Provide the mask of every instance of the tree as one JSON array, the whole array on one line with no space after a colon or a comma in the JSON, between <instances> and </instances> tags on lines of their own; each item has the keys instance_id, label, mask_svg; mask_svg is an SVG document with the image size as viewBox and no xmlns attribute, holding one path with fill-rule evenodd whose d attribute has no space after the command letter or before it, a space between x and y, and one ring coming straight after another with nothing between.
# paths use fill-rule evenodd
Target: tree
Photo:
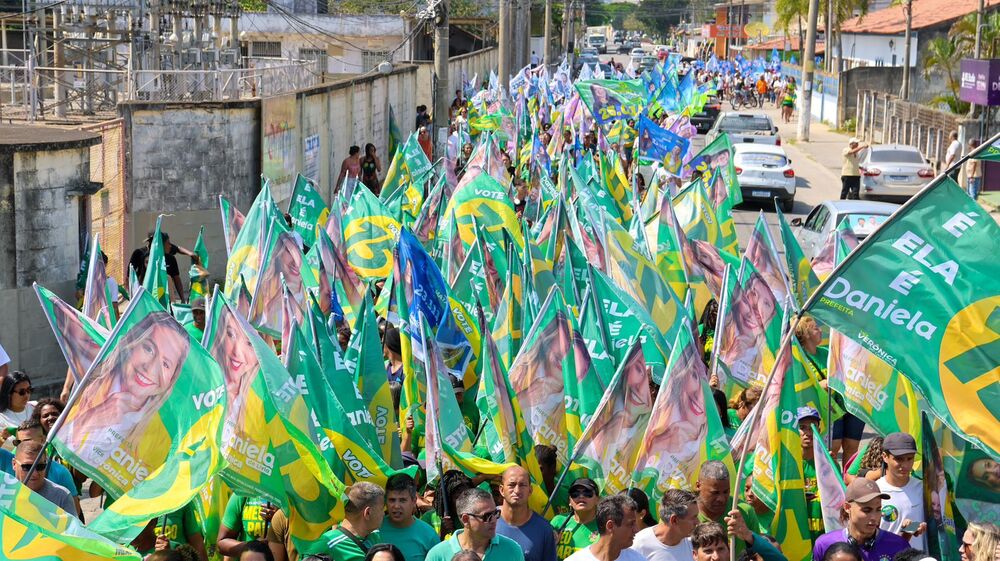
<instances>
[{"instance_id":1,"label":"tree","mask_svg":"<svg viewBox=\"0 0 1000 561\"><path fill-rule=\"evenodd\" d=\"M635 11L636 18L643 23L647 31L652 34L665 35L668 28L675 26L680 22L682 14L686 11L689 4L688 0L642 0Z\"/></svg>"},{"instance_id":2,"label":"tree","mask_svg":"<svg viewBox=\"0 0 1000 561\"><path fill-rule=\"evenodd\" d=\"M925 79L930 77L933 72L939 71L944 73L948 88L950 93L937 96L931 100L932 104L946 104L951 112L958 114L968 113L969 104L959 99L960 84L957 77L957 73L964 55L953 40L946 37L936 37L927 42L925 54L922 64L922 68Z\"/></svg>"},{"instance_id":3,"label":"tree","mask_svg":"<svg viewBox=\"0 0 1000 561\"><path fill-rule=\"evenodd\" d=\"M955 42L957 47L962 54L968 57L974 57L976 26L976 13L970 13L959 20L952 26L949 32L949 37ZM983 22L984 26L982 33L982 51L979 58L986 59L1000 58L1000 12L995 11L986 14Z\"/></svg>"}]
</instances>

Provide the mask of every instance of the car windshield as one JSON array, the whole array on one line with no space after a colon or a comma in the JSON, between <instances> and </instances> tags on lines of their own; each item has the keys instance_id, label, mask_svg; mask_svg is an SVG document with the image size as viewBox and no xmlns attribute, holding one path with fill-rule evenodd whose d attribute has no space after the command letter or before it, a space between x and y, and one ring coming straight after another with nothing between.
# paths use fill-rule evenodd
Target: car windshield
<instances>
[{"instance_id":1,"label":"car windshield","mask_svg":"<svg viewBox=\"0 0 1000 561\"><path fill-rule=\"evenodd\" d=\"M720 124L719 130L724 132L737 131L771 131L772 127L770 119L765 116L743 115L731 115L725 117Z\"/></svg>"},{"instance_id":2,"label":"car windshield","mask_svg":"<svg viewBox=\"0 0 1000 561\"><path fill-rule=\"evenodd\" d=\"M870 161L874 163L906 163L921 164L925 162L922 157L918 152L909 150L899 150L889 149L887 150L872 150Z\"/></svg>"},{"instance_id":3,"label":"car windshield","mask_svg":"<svg viewBox=\"0 0 1000 561\"><path fill-rule=\"evenodd\" d=\"M780 154L766 153L738 153L737 160L745 165L751 165L765 167L781 167L786 165L787 161L785 157Z\"/></svg>"}]
</instances>

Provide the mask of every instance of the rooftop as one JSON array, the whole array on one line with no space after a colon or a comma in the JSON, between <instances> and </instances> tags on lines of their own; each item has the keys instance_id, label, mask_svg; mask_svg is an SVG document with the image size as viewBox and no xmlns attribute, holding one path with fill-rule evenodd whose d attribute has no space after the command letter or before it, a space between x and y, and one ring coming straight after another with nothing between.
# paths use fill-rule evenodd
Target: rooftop
<instances>
[{"instance_id":1,"label":"rooftop","mask_svg":"<svg viewBox=\"0 0 1000 561\"><path fill-rule=\"evenodd\" d=\"M978 11L979 0L913 0L912 30L917 30L951 23L965 15ZM886 35L897 35L905 33L905 23L904 4L899 4L845 21L841 28L843 33ZM1000 0L984 0L988 10L1000 5Z\"/></svg>"},{"instance_id":2,"label":"rooftop","mask_svg":"<svg viewBox=\"0 0 1000 561\"><path fill-rule=\"evenodd\" d=\"M15 152L73 148L93 145L101 143L101 135L96 133L74 129L68 129L51 127L20 125L0 125L0 152Z\"/></svg>"},{"instance_id":3,"label":"rooftop","mask_svg":"<svg viewBox=\"0 0 1000 561\"><path fill-rule=\"evenodd\" d=\"M770 51L773 49L783 50L785 46L786 38L779 38L768 40L761 43L747 45L745 49L750 50ZM789 51L798 51L800 48L800 41L798 36L790 36L788 39L790 46ZM825 53L825 43L817 39L815 50L816 55Z\"/></svg>"}]
</instances>

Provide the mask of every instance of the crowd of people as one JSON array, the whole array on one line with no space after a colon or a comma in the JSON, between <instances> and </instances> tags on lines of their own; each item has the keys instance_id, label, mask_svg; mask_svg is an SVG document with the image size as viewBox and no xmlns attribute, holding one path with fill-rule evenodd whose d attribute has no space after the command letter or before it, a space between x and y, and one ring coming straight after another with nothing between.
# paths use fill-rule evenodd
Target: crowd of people
<instances>
[{"instance_id":1,"label":"crowd of people","mask_svg":"<svg viewBox=\"0 0 1000 561\"><path fill-rule=\"evenodd\" d=\"M382 485L369 481L353 482L343 495L344 516L322 536L319 553L300 554L291 532L290 511L260 496L231 495L221 513L217 534L206 533L206 522L192 503L150 521L129 545L148 561L208 561L219 556L238 561L306 560L357 561L712 561L787 561L783 537L773 535L775 511L755 495L740 458L702 461L691 488L668 488L656 502L637 486L610 494L591 476L562 481L555 447L539 443L533 450L543 480L534 480L527 465L511 465L498 474L448 470L427 482L427 463L420 455L424 426L400 405L406 359L400 329L380 317L381 352L400 424L400 447L407 468L390 475ZM913 561L930 559L923 485L915 475L915 461L921 451L913 434L897 432L866 439L863 421L846 412L829 427L821 426L826 416L805 403L793 413L799 431L808 527L802 531L811 544L813 561ZM35 391L28 373L7 370L8 359L0 347L0 423L7 429L0 468L59 508L83 520L82 499L110 500L103 489L45 443L74 392L70 373L61 395L32 400ZM636 159L636 119L623 119L622 135L609 140L590 119L585 130L556 125L551 118L539 119L538 142L578 161L591 158L601 170L603 153L619 155L624 173L640 201L648 191ZM723 98L752 92L783 108L783 119L790 120L796 99L796 81L770 69L753 77L737 72L724 74L691 67L700 84L713 83ZM470 121L471 100L459 89L449 110L451 125L446 163L459 181L472 170L475 158ZM821 502L814 427L830 436L830 451L846 486L839 512L840 529L828 531ZM747 422L762 396L762 388L750 385L729 398L717 375L709 379L718 421L732 438ZM338 186L354 181L380 196L385 169L373 143L351 147L335 181ZM987 522L967 520L958 529L962 561L1000 560L1000 528ZM530 228L535 218L525 213L529 202L541 198L537 169L526 170L509 151L502 152L504 170L512 178L511 198L518 217ZM798 322L793 333L825 388L827 361L822 332L816 322L807 316ZM200 266L198 254L174 243L161 231L160 241L177 303L190 300L175 255L190 256L194 267ZM719 340L714 313L705 313L696 327L705 368L710 367L714 343ZM206 298L196 296L189 301L190 317L183 326L193 339L201 342L206 328ZM652 121L688 140L697 133L681 113L661 112ZM650 182L674 197L685 181L666 164L655 167ZM419 146L431 158L430 115L420 106L414 124ZM845 155L844 198L858 193L852 177L861 144L854 143ZM145 247L134 251L129 264L141 280L149 265L155 234L151 234ZM483 420L463 407L468 435L482 435ZM352 325L338 324L337 341L345 352L352 341ZM460 407L467 387L455 377L451 388ZM375 301L382 284L370 284ZM539 493L548 499L539 504L531 498ZM649 378L653 397L661 389ZM550 175L559 184L558 170Z\"/></svg>"}]
</instances>

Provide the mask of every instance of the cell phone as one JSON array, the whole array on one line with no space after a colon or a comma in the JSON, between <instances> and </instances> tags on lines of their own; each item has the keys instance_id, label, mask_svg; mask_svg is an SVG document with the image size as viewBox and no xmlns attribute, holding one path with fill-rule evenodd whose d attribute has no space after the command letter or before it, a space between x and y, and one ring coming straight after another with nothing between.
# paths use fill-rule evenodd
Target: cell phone
<instances>
[{"instance_id":1,"label":"cell phone","mask_svg":"<svg viewBox=\"0 0 1000 561\"><path fill-rule=\"evenodd\" d=\"M914 521L909 524L900 528L901 532L911 533L915 533L919 528L921 522L917 521Z\"/></svg>"}]
</instances>

